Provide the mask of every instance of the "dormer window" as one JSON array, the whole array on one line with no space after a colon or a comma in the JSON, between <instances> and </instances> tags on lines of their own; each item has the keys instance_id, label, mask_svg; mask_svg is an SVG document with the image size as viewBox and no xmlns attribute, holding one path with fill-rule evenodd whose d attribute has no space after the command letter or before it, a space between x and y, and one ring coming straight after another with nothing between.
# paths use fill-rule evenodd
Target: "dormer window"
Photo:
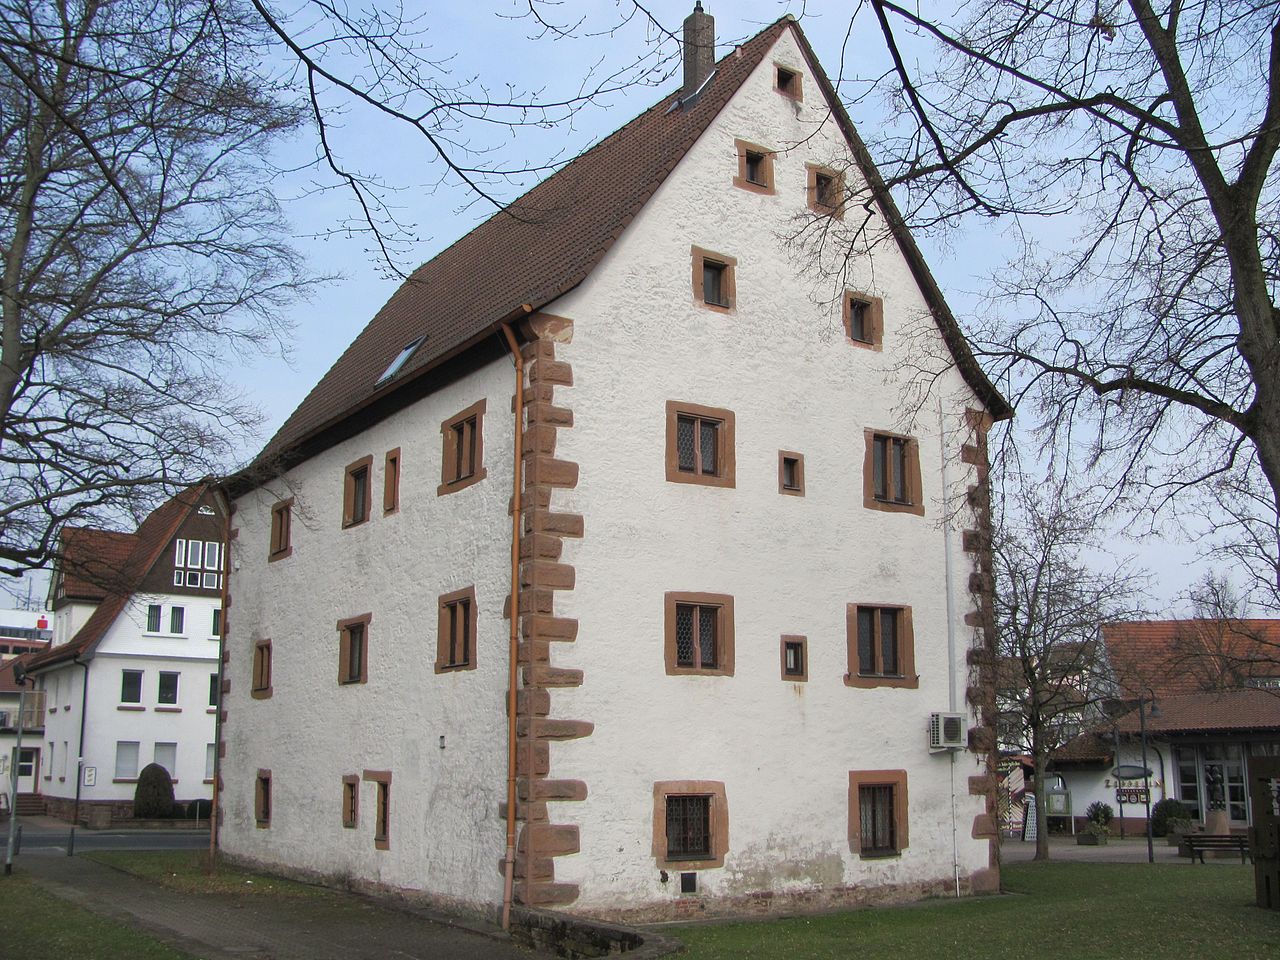
<instances>
[{"instance_id":1,"label":"dormer window","mask_svg":"<svg viewBox=\"0 0 1280 960\"><path fill-rule=\"evenodd\" d=\"M380 386L394 377L403 367L425 340L425 335L408 343L392 361L376 382L375 386Z\"/></svg>"}]
</instances>

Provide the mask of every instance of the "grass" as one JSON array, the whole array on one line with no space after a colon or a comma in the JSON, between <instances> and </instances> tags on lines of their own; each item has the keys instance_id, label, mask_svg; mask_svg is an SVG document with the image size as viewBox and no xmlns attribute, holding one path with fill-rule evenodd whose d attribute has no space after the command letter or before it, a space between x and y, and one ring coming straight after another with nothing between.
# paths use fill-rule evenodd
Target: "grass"
<instances>
[{"instance_id":1,"label":"grass","mask_svg":"<svg viewBox=\"0 0 1280 960\"><path fill-rule=\"evenodd\" d=\"M324 888L245 870L219 862L212 867L208 851L98 851L83 855L88 858L175 891L194 894L232 894L250 896L272 896L293 899L312 899L332 897L332 893Z\"/></svg>"},{"instance_id":2,"label":"grass","mask_svg":"<svg viewBox=\"0 0 1280 960\"><path fill-rule=\"evenodd\" d=\"M27 877L19 873L0 880L0 900L4 909L3 925L0 929L0 956L36 960L188 960L188 955L117 922L103 918L45 892Z\"/></svg>"},{"instance_id":3,"label":"grass","mask_svg":"<svg viewBox=\"0 0 1280 960\"><path fill-rule=\"evenodd\" d=\"M686 925L663 930L688 944L688 960L822 960L828 958L871 960L983 960L993 957L1045 956L1058 960L1102 960L1150 956L1213 960L1274 960L1280 940L1280 913L1255 907L1252 867L1226 864L1150 866L1146 864L1028 863L1005 866L1004 881L1008 896L927 902L910 906L862 910L784 920Z\"/></svg>"}]
</instances>

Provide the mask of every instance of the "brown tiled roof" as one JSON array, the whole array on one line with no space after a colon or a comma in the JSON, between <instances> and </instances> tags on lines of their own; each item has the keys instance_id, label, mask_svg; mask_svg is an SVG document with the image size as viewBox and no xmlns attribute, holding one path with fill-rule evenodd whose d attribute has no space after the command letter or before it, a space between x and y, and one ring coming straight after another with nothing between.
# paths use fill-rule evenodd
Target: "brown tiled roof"
<instances>
[{"instance_id":1,"label":"brown tiled roof","mask_svg":"<svg viewBox=\"0 0 1280 960\"><path fill-rule=\"evenodd\" d=\"M184 520L197 508L207 492L207 486L202 484L187 489L152 511L133 535L133 548L121 566L118 581L70 641L33 655L28 665L32 669L39 669L72 659L93 649L125 607L134 590L168 547Z\"/></svg>"},{"instance_id":2,"label":"brown tiled roof","mask_svg":"<svg viewBox=\"0 0 1280 960\"><path fill-rule=\"evenodd\" d=\"M422 388L418 381L447 360L495 335L500 324L547 305L583 281L786 29L793 28L822 90L834 105L836 118L855 147L855 154L880 201L961 371L998 420L1012 415L1009 407L980 369L925 263L798 25L788 16L769 26L717 63L716 72L692 103L670 110L678 94L669 96L571 162L418 269L401 286L280 428L256 461L266 469L279 459L296 461L325 446L324 434L368 407L388 411L411 401ZM392 381L380 387L375 380L406 345L424 335L427 339ZM235 484L253 485L258 471L237 477Z\"/></svg>"},{"instance_id":3,"label":"brown tiled roof","mask_svg":"<svg viewBox=\"0 0 1280 960\"><path fill-rule=\"evenodd\" d=\"M1156 697L1154 713L1147 707L1146 728L1149 734L1263 730L1280 732L1280 691L1256 689L1238 689L1227 691ZM1137 734L1141 727L1141 719L1136 709L1118 719L1117 726L1121 733Z\"/></svg>"},{"instance_id":4,"label":"brown tiled roof","mask_svg":"<svg viewBox=\"0 0 1280 960\"><path fill-rule=\"evenodd\" d=\"M1050 759L1053 765L1080 763L1109 763L1113 757L1114 743L1103 734L1087 732L1077 736L1053 752Z\"/></svg>"},{"instance_id":5,"label":"brown tiled roof","mask_svg":"<svg viewBox=\"0 0 1280 960\"><path fill-rule=\"evenodd\" d=\"M1245 686L1251 677L1280 676L1280 620L1248 619L1185 619L1103 624L1101 632L1116 679L1124 696L1139 696L1149 688L1158 697L1163 698Z\"/></svg>"},{"instance_id":6,"label":"brown tiled roof","mask_svg":"<svg viewBox=\"0 0 1280 960\"><path fill-rule=\"evenodd\" d=\"M36 654L25 654L0 662L0 693L18 693L22 688L14 678L14 666L21 661L29 665L31 658ZM28 684L27 690L31 689Z\"/></svg>"},{"instance_id":7,"label":"brown tiled roof","mask_svg":"<svg viewBox=\"0 0 1280 960\"><path fill-rule=\"evenodd\" d=\"M64 579L63 593L67 599L100 601L115 584L126 561L136 544L136 534L82 527L66 527L62 533L62 556L60 560L60 570Z\"/></svg>"}]
</instances>

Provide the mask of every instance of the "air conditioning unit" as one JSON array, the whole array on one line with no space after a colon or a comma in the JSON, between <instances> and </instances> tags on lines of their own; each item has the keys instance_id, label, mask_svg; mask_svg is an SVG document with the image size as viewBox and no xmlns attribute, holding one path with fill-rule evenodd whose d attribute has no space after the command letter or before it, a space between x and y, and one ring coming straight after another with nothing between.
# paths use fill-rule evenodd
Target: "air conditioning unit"
<instances>
[{"instance_id":1,"label":"air conditioning unit","mask_svg":"<svg viewBox=\"0 0 1280 960\"><path fill-rule=\"evenodd\" d=\"M931 750L945 750L964 749L966 745L966 715L959 713L931 713L929 721L929 745Z\"/></svg>"}]
</instances>

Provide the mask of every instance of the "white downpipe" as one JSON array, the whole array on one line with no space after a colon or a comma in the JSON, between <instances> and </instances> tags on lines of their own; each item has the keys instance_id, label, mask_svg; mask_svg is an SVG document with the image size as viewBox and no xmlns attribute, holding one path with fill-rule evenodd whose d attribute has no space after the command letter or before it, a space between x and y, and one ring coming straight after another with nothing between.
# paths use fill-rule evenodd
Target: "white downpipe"
<instances>
[{"instance_id":1,"label":"white downpipe","mask_svg":"<svg viewBox=\"0 0 1280 960\"><path fill-rule=\"evenodd\" d=\"M953 568L952 535L947 468L948 459L945 428L941 397L937 397L941 473L942 499L942 527L944 539L945 597L948 671L948 703L950 712L957 712L955 625L955 603L953 593ZM956 807L955 772L956 750L949 750L950 791L953 873L956 897L960 897L958 854L958 831Z\"/></svg>"}]
</instances>

